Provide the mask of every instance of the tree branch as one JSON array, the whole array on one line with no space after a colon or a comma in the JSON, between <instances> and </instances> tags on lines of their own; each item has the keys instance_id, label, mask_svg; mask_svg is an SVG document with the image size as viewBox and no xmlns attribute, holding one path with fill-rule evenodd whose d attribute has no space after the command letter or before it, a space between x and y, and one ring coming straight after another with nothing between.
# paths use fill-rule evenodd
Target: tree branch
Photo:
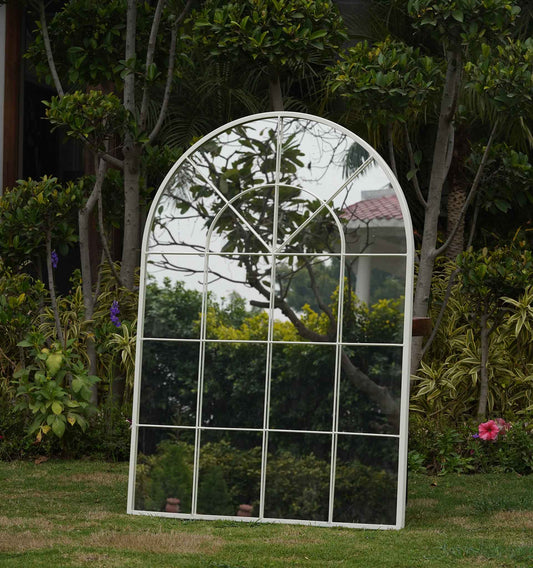
<instances>
[{"instance_id":1,"label":"tree branch","mask_svg":"<svg viewBox=\"0 0 533 568\"><path fill-rule=\"evenodd\" d=\"M181 23L192 4L192 0L188 0L182 11L174 23L171 30L171 42L169 52L169 61L167 71L167 78L162 103L157 121L149 136L149 143L153 143L158 134L165 119L167 113L170 96L172 88L172 84L176 55L177 33L179 24Z\"/></svg>"},{"instance_id":2,"label":"tree branch","mask_svg":"<svg viewBox=\"0 0 533 568\"><path fill-rule=\"evenodd\" d=\"M135 65L135 60L136 56L135 49L136 33L137 11L137 4L136 0L128 0L127 4L126 27L126 35L125 58L127 69L124 79L124 91L123 95L124 107L130 114L135 115L135 71L130 67Z\"/></svg>"},{"instance_id":3,"label":"tree branch","mask_svg":"<svg viewBox=\"0 0 533 568\"><path fill-rule=\"evenodd\" d=\"M39 17L41 26L41 30L43 38L43 42L49 67L54 85L60 98L63 98L64 92L57 72L50 41L46 19L45 11L44 0L38 0Z\"/></svg>"},{"instance_id":4,"label":"tree branch","mask_svg":"<svg viewBox=\"0 0 533 568\"><path fill-rule=\"evenodd\" d=\"M153 62L154 58L156 44L162 13L167 0L158 0L154 14L146 54L145 73L140 115L139 121L141 130L144 130L146 126L146 118L149 99L149 87L146 75Z\"/></svg>"},{"instance_id":5,"label":"tree branch","mask_svg":"<svg viewBox=\"0 0 533 568\"><path fill-rule=\"evenodd\" d=\"M335 331L337 322L330 307L324 303L318 289L313 269L309 262L306 260L304 260L307 271L309 275L310 279L311 288L315 297L320 308L327 316L330 322L330 328Z\"/></svg>"},{"instance_id":6,"label":"tree branch","mask_svg":"<svg viewBox=\"0 0 533 568\"><path fill-rule=\"evenodd\" d=\"M468 240L467 245L467 250L472 244L473 240L477 226L477 222L479 214L480 205L479 204L479 193L477 196L476 203L474 207L474 213L471 226Z\"/></svg>"},{"instance_id":7,"label":"tree branch","mask_svg":"<svg viewBox=\"0 0 533 568\"><path fill-rule=\"evenodd\" d=\"M444 244L440 248L436 250L436 256L442 253L449 246L455 235L461 222L465 215L468 208L478 189L485 166L488 159L488 155L494 138L497 127L497 121L493 127L488 140L480 163L470 190L458 219Z\"/></svg>"},{"instance_id":8,"label":"tree branch","mask_svg":"<svg viewBox=\"0 0 533 568\"><path fill-rule=\"evenodd\" d=\"M460 272L460 269L455 269L451 274L448 283L443 301L436 321L431 332L430 336L427 341L424 345L421 351L421 358L423 358L426 353L433 342L436 336L441 323L443 318L444 312L447 306L451 293L453 285L457 276Z\"/></svg>"},{"instance_id":9,"label":"tree branch","mask_svg":"<svg viewBox=\"0 0 533 568\"><path fill-rule=\"evenodd\" d=\"M393 172L395 177L398 178L395 156L393 140L392 131L392 124L389 123L387 130L387 141L388 145L389 157L390 166Z\"/></svg>"},{"instance_id":10,"label":"tree branch","mask_svg":"<svg viewBox=\"0 0 533 568\"><path fill-rule=\"evenodd\" d=\"M108 241L105 233L105 229L103 219L103 210L102 197L101 186L98 197L98 222L100 233L100 237L105 257L107 260L113 275L119 286L123 286L122 280L117 272L109 250Z\"/></svg>"},{"instance_id":11,"label":"tree branch","mask_svg":"<svg viewBox=\"0 0 533 568\"><path fill-rule=\"evenodd\" d=\"M407 124L404 123L404 127L406 138L406 142L411 170L413 173L412 181L415 191L416 196L424 208L427 209L427 203L422 193L419 183L416 169L417 167L414 157L414 154L408 130Z\"/></svg>"},{"instance_id":12,"label":"tree branch","mask_svg":"<svg viewBox=\"0 0 533 568\"><path fill-rule=\"evenodd\" d=\"M123 160L121 160L111 155L106 152L100 152L96 155L99 159L104 160L110 165L115 167L118 169L123 170L124 166Z\"/></svg>"}]
</instances>

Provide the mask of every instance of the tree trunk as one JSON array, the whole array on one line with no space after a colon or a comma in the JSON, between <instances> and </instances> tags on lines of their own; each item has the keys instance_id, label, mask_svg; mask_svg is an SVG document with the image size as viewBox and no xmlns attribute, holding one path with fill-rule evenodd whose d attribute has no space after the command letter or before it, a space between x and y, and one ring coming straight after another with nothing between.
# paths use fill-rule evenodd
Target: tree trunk
<instances>
[{"instance_id":1,"label":"tree trunk","mask_svg":"<svg viewBox=\"0 0 533 568\"><path fill-rule=\"evenodd\" d=\"M448 199L447 211L448 215L447 222L447 236L451 233L456 225L459 225L446 251L446 256L453 261L460 253L464 251L464 240L465 220L464 216L460 217L466 200L466 187L456 179L451 179L450 188Z\"/></svg>"},{"instance_id":2,"label":"tree trunk","mask_svg":"<svg viewBox=\"0 0 533 568\"><path fill-rule=\"evenodd\" d=\"M271 110L276 111L283 111L284 109L283 98L281 88L280 79L278 74L271 77L269 81L269 90L270 98Z\"/></svg>"},{"instance_id":3,"label":"tree trunk","mask_svg":"<svg viewBox=\"0 0 533 568\"><path fill-rule=\"evenodd\" d=\"M488 397L488 363L489 343L488 314L484 313L481 317L480 321L481 331L480 336L481 342L480 349L481 353L480 370L480 391L478 405L477 415L480 419L485 417L486 413Z\"/></svg>"},{"instance_id":4,"label":"tree trunk","mask_svg":"<svg viewBox=\"0 0 533 568\"><path fill-rule=\"evenodd\" d=\"M125 137L123 150L124 202L124 215L123 242L120 277L123 285L132 290L134 286L134 277L139 251L139 193L141 146L134 139L132 133L128 132ZM125 61L134 62L136 55L135 47L136 33L137 4L136 0L127 0ZM124 108L130 113L132 117L136 115L135 95L135 74L132 67L124 77Z\"/></svg>"},{"instance_id":5,"label":"tree trunk","mask_svg":"<svg viewBox=\"0 0 533 568\"><path fill-rule=\"evenodd\" d=\"M107 166L105 161L101 159L96 167L95 178L95 184L85 204L78 212L78 221L80 260L82 277L82 289L84 308L84 316L85 320L92 320L94 312L94 307L95 299L93 295L93 274L91 257L90 253L91 249L91 215L94 208L100 197L103 182ZM89 336L86 341L87 353L89 360L89 372L92 376L97 374L97 356L94 340ZM91 403L98 404L98 394L97 387L95 384L92 389L91 398Z\"/></svg>"},{"instance_id":6,"label":"tree trunk","mask_svg":"<svg viewBox=\"0 0 533 568\"><path fill-rule=\"evenodd\" d=\"M419 264L419 269L413 305L413 316L418 317L426 317L428 312L430 294L436 251L439 218L443 188L448 172L451 154L453 150L454 127L453 122L460 85L461 73L461 54L458 50L447 52L447 70L441 105L430 178ZM415 374L420 362L422 343L418 341L413 343L411 363L411 372Z\"/></svg>"},{"instance_id":7,"label":"tree trunk","mask_svg":"<svg viewBox=\"0 0 533 568\"><path fill-rule=\"evenodd\" d=\"M453 153L453 159L448 177L449 183L449 190L447 208L447 239L451 234L457 224L457 228L446 251L446 256L450 259L454 260L464 249L465 216L462 215L467 196L467 181L464 171L464 163L467 150L464 137L460 134L455 136L455 145Z\"/></svg>"},{"instance_id":8,"label":"tree trunk","mask_svg":"<svg viewBox=\"0 0 533 568\"><path fill-rule=\"evenodd\" d=\"M134 282L135 270L138 264L140 248L140 203L139 196L141 149L140 145L134 143L131 147L126 146L124 150L124 217L123 238L122 259L120 277L124 286L131 290L134 288Z\"/></svg>"}]
</instances>

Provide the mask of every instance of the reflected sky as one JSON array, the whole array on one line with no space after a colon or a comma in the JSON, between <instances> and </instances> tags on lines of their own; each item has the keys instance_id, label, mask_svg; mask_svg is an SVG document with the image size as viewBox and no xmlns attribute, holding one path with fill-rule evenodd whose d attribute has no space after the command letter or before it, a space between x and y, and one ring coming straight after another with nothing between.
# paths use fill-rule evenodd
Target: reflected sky
<instances>
[{"instance_id":1,"label":"reflected sky","mask_svg":"<svg viewBox=\"0 0 533 568\"><path fill-rule=\"evenodd\" d=\"M276 119L255 121L224 132L204 143L173 173L159 199L148 240L148 250L187 253L234 250L241 252L277 248L302 226L307 226L310 217L317 212L322 216L331 214L323 206L327 202L344 225L354 218L353 210L349 219L344 213L348 207L360 200L363 190L367 199L372 190L386 187L390 183L385 173L368 155L367 151L346 135L333 127L302 119L284 119L280 138ZM209 243L205 238L210 228ZM331 219L332 229L336 223ZM276 246L272 239L274 231Z\"/></svg>"}]
</instances>

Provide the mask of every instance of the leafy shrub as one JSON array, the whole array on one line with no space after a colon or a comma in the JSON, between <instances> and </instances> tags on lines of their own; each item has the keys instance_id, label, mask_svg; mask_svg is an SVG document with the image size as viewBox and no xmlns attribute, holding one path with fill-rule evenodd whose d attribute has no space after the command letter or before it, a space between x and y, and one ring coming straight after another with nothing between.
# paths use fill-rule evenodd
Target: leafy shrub
<instances>
[{"instance_id":1,"label":"leafy shrub","mask_svg":"<svg viewBox=\"0 0 533 568\"><path fill-rule=\"evenodd\" d=\"M29 349L33 363L17 371L14 375L14 382L18 384L16 409L32 414L34 418L27 431L30 435L36 433L36 441L41 441L42 437L51 432L59 438L63 437L67 424L71 426L77 425L84 431L88 425L87 416L95 410L90 402L92 385L100 379L89 374L84 363L71 349L72 340L68 341L64 350L55 342L49 350L42 335L35 333L18 345Z\"/></svg>"},{"instance_id":2,"label":"leafy shrub","mask_svg":"<svg viewBox=\"0 0 533 568\"><path fill-rule=\"evenodd\" d=\"M34 279L25 273L16 273L0 259L0 378L3 384L3 389L8 389L11 376L23 356L22 349L17 345L30 331L35 324L40 310L40 306L45 298L47 293L42 282Z\"/></svg>"},{"instance_id":3,"label":"leafy shrub","mask_svg":"<svg viewBox=\"0 0 533 568\"><path fill-rule=\"evenodd\" d=\"M128 461L130 456L131 423L124 409L110 399L88 418L88 426L85 432L71 429L65 435L62 445L61 452L70 459L88 458L115 461Z\"/></svg>"},{"instance_id":4,"label":"leafy shrub","mask_svg":"<svg viewBox=\"0 0 533 568\"><path fill-rule=\"evenodd\" d=\"M457 281L451 286L449 300L435 338L418 371L412 380L410 406L411 412L421 416L432 416L438 421L442 420L454 423L458 416L467 419L478 411L481 378L480 373L482 354L480 338L472 321L469 304L465 301L461 284ZM497 299L498 315L488 322L494 329L488 336L487 363L486 367L488 382L487 411L493 415L509 415L527 416L533 409L533 327L531 323L533 312L533 287L527 286L517 298L503 296ZM452 261L441 265L434 280L434 300L432 316L435 321L455 266ZM493 273L487 270L488 277ZM527 261L531 255L525 255Z\"/></svg>"},{"instance_id":5,"label":"leafy shrub","mask_svg":"<svg viewBox=\"0 0 533 568\"><path fill-rule=\"evenodd\" d=\"M410 423L409 452L409 469L414 472L424 469L429 473L443 475L447 473L471 473L514 472L524 475L533 473L533 425L528 421L517 420L510 423L510 428L493 440L483 440L478 433L479 423L472 421L458 424L446 423L438 423L430 419L414 416Z\"/></svg>"}]
</instances>

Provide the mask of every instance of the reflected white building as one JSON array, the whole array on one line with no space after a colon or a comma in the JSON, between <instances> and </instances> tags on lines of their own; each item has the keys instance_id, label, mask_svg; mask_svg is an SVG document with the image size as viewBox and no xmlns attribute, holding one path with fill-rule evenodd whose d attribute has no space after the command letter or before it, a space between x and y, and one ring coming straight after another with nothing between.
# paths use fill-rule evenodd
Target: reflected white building
<instances>
[{"instance_id":1,"label":"reflected white building","mask_svg":"<svg viewBox=\"0 0 533 568\"><path fill-rule=\"evenodd\" d=\"M403 253L405 249L405 227L400 205L392 187L389 183L388 185L378 190L362 191L362 200L346 208L343 217L348 220L347 227L347 248L348 252L368 254L373 256L360 256L352 269L356 277L356 294L360 300L369 304L371 295L370 283L372 270L379 269L401 278L405 271L405 265L402 257L386 256L375 256L376 252L381 253Z\"/></svg>"}]
</instances>

